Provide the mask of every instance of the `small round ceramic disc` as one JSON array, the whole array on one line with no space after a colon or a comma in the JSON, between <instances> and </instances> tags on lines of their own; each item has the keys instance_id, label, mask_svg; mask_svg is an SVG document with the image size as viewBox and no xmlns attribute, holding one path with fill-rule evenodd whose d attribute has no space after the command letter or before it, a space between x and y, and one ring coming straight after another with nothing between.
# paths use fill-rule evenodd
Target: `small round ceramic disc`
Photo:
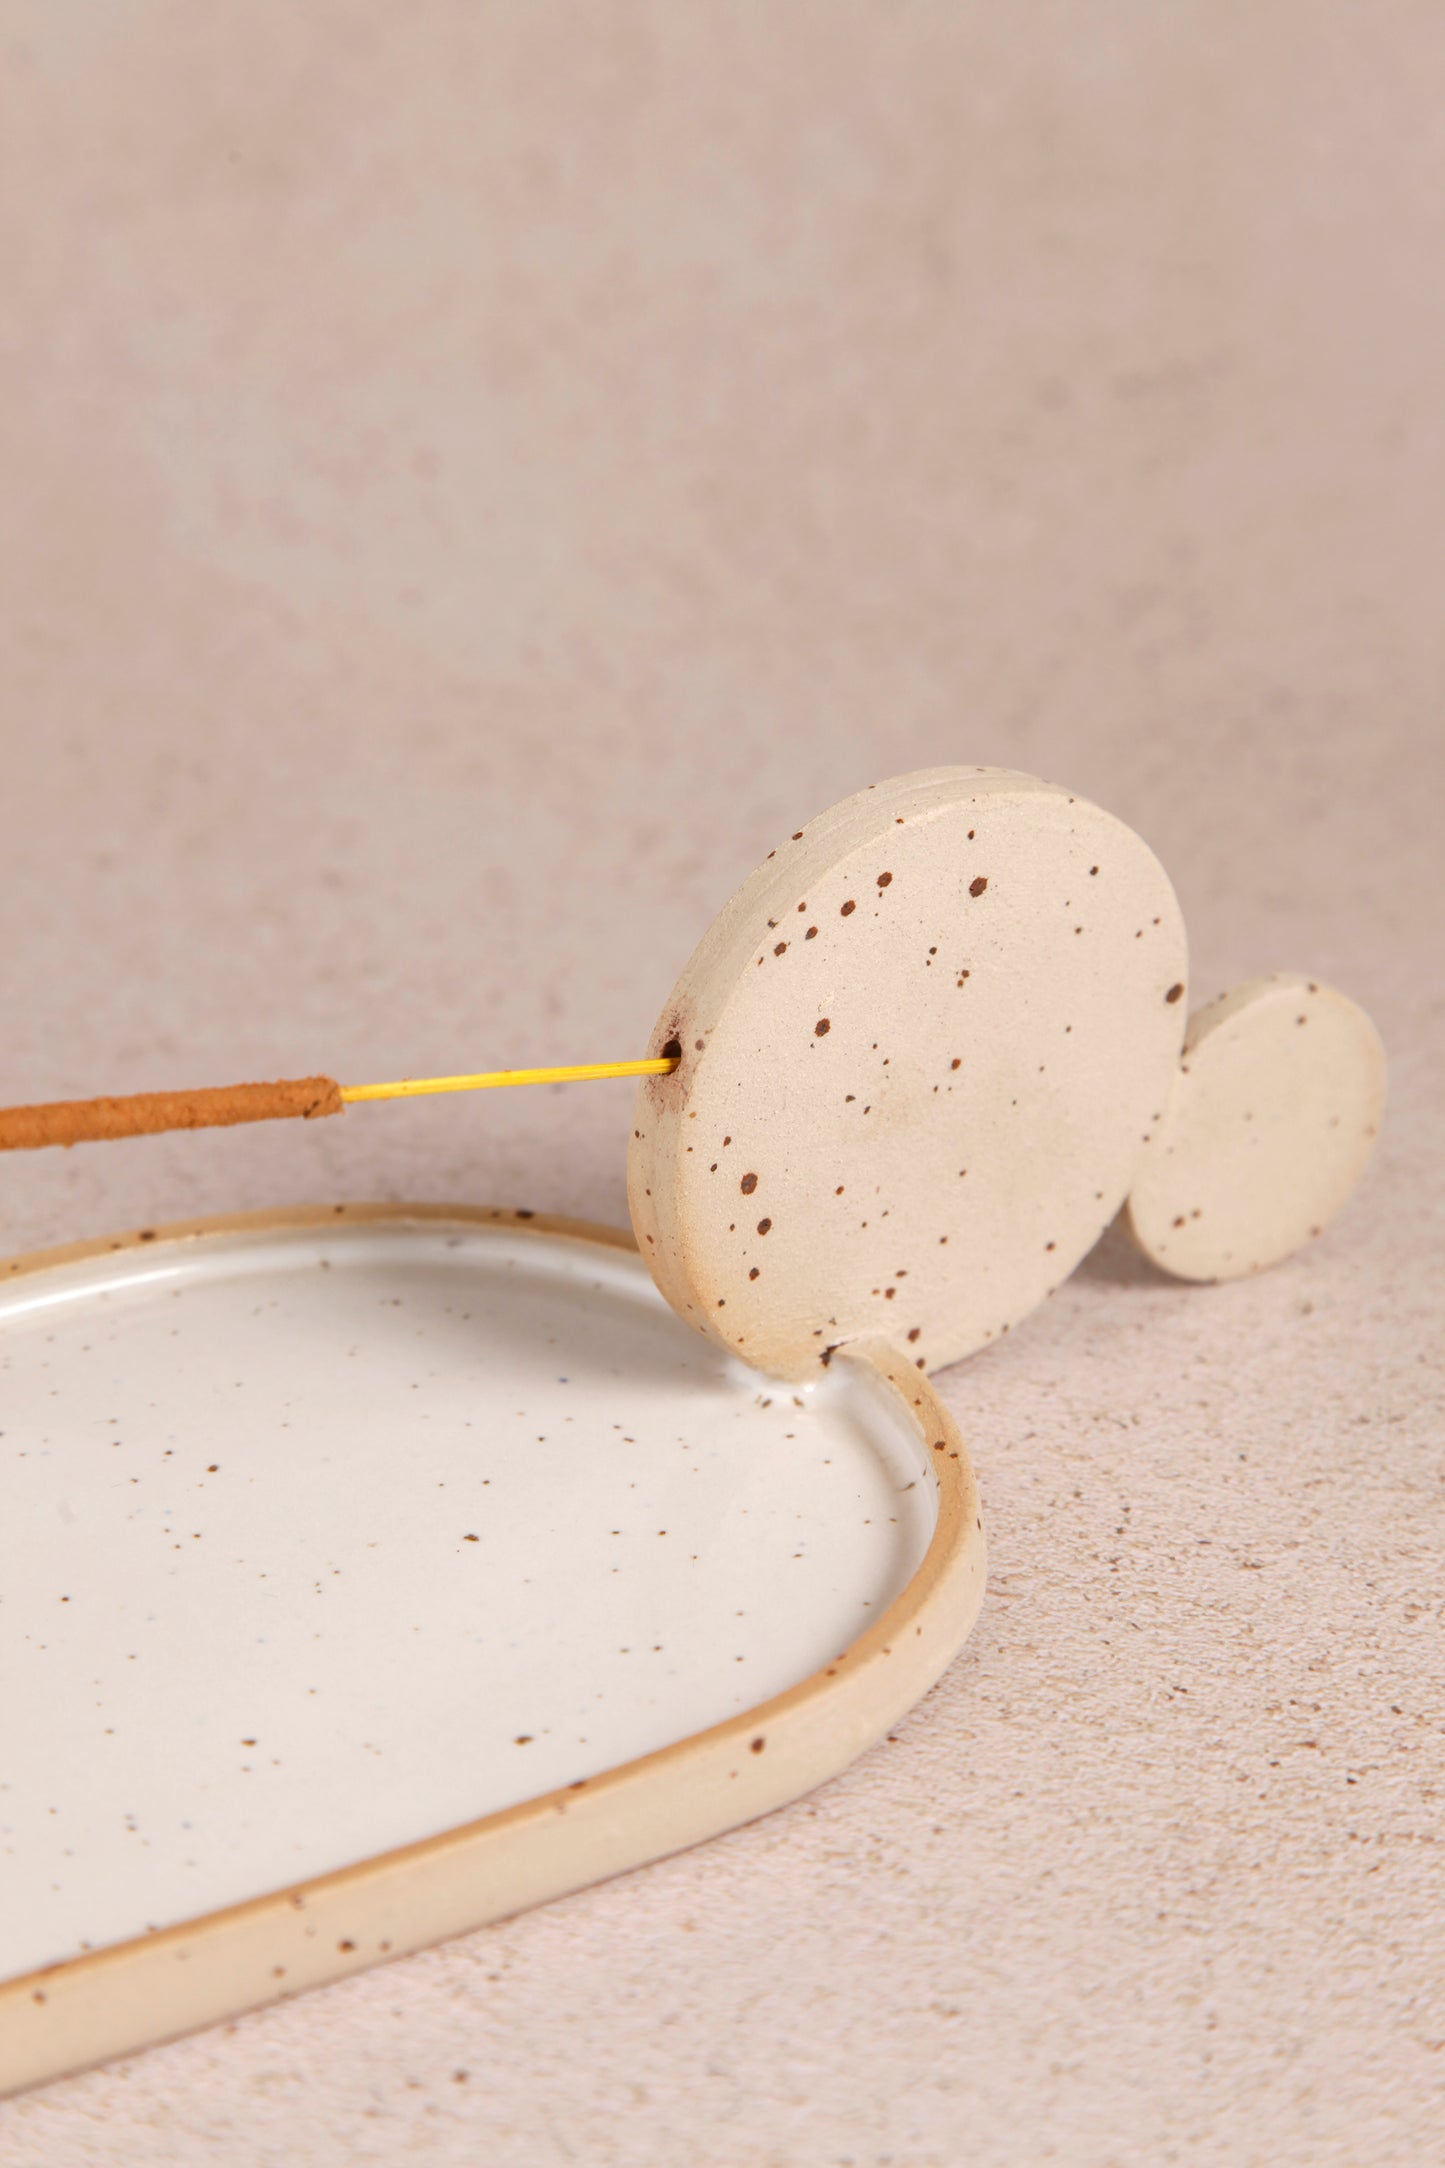
<instances>
[{"instance_id":1,"label":"small round ceramic disc","mask_svg":"<svg viewBox=\"0 0 1445 2168\"><path fill-rule=\"evenodd\" d=\"M1314 980L1280 975L1247 982L1200 1010L1190 1023L1180 1072L1166 1119L1129 1198L1128 1219L1140 1247L1160 1268L1188 1280L1219 1280L1256 1272L1282 1260L1323 1229L1353 1190L1373 1151L1385 1102L1385 1055L1371 1020L1346 997Z\"/></svg>"},{"instance_id":2,"label":"small round ceramic disc","mask_svg":"<svg viewBox=\"0 0 1445 2168\"><path fill-rule=\"evenodd\" d=\"M696 950L654 1031L652 1052L677 1051L680 1068L639 1088L629 1160L629 1195L636 1238L665 1296L701 1331L776 1375L803 1377L841 1343L883 1336L932 1369L1005 1333L1071 1271L1121 1205L1168 1101L1186 1018L1184 929L1170 884L1148 847L1118 820L1052 786L1006 771L953 768L896 779L839 804L787 839L732 899Z\"/></svg>"}]
</instances>

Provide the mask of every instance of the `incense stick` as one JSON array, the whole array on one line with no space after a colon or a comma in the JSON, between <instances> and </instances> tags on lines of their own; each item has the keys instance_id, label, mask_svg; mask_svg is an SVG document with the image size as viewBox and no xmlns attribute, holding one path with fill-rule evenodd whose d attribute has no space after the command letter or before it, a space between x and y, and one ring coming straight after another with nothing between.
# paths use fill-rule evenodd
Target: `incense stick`
<instances>
[{"instance_id":1,"label":"incense stick","mask_svg":"<svg viewBox=\"0 0 1445 2168\"><path fill-rule=\"evenodd\" d=\"M316 1119L343 1112L348 1104L481 1089L669 1074L679 1065L676 1057L664 1056L637 1061L497 1071L343 1087L324 1076L184 1091L146 1093L0 1109L0 1151L61 1146L139 1135L287 1118Z\"/></svg>"}]
</instances>

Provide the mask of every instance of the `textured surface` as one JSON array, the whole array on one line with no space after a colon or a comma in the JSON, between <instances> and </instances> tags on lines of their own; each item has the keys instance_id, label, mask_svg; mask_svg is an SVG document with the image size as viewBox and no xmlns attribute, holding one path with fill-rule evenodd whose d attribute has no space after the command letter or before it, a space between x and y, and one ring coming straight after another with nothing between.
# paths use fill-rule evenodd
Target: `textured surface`
<instances>
[{"instance_id":1,"label":"textured surface","mask_svg":"<svg viewBox=\"0 0 1445 2168\"><path fill-rule=\"evenodd\" d=\"M1260 970L1303 968L1363 1003L1392 1055L1392 1102L1375 1167L1325 1240L1271 1276L1203 1290L1159 1281L1111 1241L1026 1327L942 1380L969 1429L990 1526L993 1590L965 1656L895 1738L810 1802L718 1844L453 1947L0 2109L5 2168L177 2163L722 2164L1311 2163L1419 2168L1445 2122L1445 1963L1439 1922L1442 1652L1440 788L1445 648L1438 593L1445 348L1442 39L1435 6L1315 4L1116 6L1082 40L1064 7L619 6L589 32L555 6L48 9L15 4L3 29L0 821L6 1099L323 1071L348 1079L640 1051L661 1000L720 901L801 818L885 773L973 759L1055 777L1128 820L1160 855L1184 905L1197 999ZM630 1087L605 1085L41 1155L0 1168L0 1240L11 1249L165 1216L319 1196L499 1199L621 1221Z\"/></svg>"}]
</instances>

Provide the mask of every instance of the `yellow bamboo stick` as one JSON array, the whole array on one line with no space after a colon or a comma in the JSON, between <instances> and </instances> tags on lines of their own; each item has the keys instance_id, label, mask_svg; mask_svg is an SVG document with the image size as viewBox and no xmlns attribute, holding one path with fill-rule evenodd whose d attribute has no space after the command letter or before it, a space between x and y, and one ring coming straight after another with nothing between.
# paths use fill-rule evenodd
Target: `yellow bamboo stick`
<instances>
[{"instance_id":1,"label":"yellow bamboo stick","mask_svg":"<svg viewBox=\"0 0 1445 2168\"><path fill-rule=\"evenodd\" d=\"M340 1097L344 1103L410 1097L430 1094L504 1087L668 1074L678 1066L676 1058L651 1058L637 1061L497 1071L463 1075L340 1087Z\"/></svg>"}]
</instances>

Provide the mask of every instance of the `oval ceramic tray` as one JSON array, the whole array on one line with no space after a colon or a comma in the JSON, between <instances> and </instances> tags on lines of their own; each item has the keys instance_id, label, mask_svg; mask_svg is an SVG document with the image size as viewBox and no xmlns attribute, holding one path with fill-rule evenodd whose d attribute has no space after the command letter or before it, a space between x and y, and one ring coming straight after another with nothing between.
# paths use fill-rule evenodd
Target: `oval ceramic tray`
<instances>
[{"instance_id":1,"label":"oval ceramic tray","mask_svg":"<svg viewBox=\"0 0 1445 2168\"><path fill-rule=\"evenodd\" d=\"M11 2086L104 2058L475 1926L723 1830L793 1798L844 1766L916 1700L965 1638L982 1594L985 1552L971 1474L957 1434L918 1369L881 1345L857 1348L805 1387L778 1384L702 1340L671 1314L625 1235L501 1212L346 1207L233 1220L17 1261L0 1286L7 1510L0 1539L7 1632L0 1868L0 2071Z\"/></svg>"}]
</instances>

